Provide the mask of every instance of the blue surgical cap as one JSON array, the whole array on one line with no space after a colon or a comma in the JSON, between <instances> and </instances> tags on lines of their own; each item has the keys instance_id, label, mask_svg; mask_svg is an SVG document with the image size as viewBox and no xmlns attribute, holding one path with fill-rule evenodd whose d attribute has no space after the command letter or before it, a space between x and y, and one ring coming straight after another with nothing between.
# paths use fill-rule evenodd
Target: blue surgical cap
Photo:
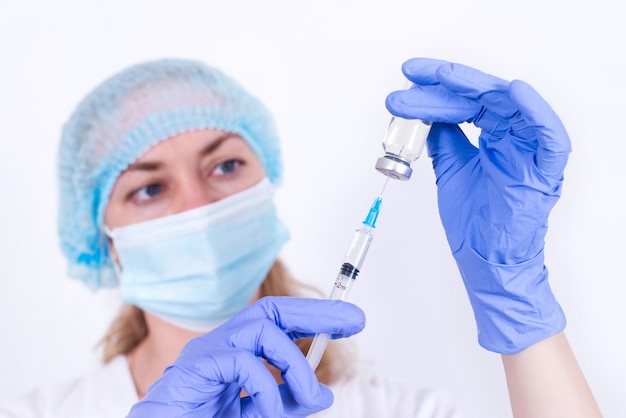
<instances>
[{"instance_id":1,"label":"blue surgical cap","mask_svg":"<svg viewBox=\"0 0 626 418\"><path fill-rule=\"evenodd\" d=\"M81 101L63 128L58 156L60 196L58 226L62 252L68 260L68 275L83 281L92 289L117 285L117 279L103 230L104 213L113 187L119 175L151 147L161 141L184 132L208 128L232 132L242 137L258 156L270 181L275 184L279 182L282 170L278 135L271 114L261 102L247 92L235 81L220 71L200 62L180 59L165 59L134 65L106 80Z\"/></svg>"}]
</instances>

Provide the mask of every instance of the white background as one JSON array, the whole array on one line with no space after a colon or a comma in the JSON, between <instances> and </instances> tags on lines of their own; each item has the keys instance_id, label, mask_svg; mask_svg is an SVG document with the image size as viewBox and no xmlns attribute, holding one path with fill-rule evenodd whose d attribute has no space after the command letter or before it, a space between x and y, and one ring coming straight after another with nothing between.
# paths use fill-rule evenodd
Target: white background
<instances>
[{"instance_id":1,"label":"white background","mask_svg":"<svg viewBox=\"0 0 626 418\"><path fill-rule=\"evenodd\" d=\"M385 94L404 85L399 66L409 57L424 56L465 63L506 79L520 78L532 84L552 105L567 127L574 145L561 198L551 216L546 252L551 284L568 317L567 334L605 417L626 417L624 270L626 224L624 202L626 141L623 127L626 68L626 39L617 1L597 0L593 2L464 0L430 1L175 1L1 1L0 17L0 397L11 397L36 386L77 376L95 362L94 347L117 308L115 292L90 293L81 283L65 278L65 264L57 247L55 154L61 126L80 98L106 77L128 65L148 59L172 56L200 59L225 70L265 101L277 118L284 144L285 180L278 197L282 217L290 227L293 237L283 254L296 277L329 289L353 232L382 186L384 177L373 170L389 115L384 106ZM407 183L389 182L375 240L351 299L367 312L369 326L356 339L362 356L373 361L393 377L412 384L435 386L445 392L471 417L510 417L506 387L499 356L478 347L471 309L449 250L437 215L434 179L427 156L415 162L413 178Z\"/></svg>"}]
</instances>

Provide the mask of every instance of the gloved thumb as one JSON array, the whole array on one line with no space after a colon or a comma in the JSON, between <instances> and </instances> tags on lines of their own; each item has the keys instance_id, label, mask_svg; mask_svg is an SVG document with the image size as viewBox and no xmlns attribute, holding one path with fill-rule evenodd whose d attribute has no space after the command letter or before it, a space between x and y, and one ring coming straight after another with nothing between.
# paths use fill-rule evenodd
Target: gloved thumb
<instances>
[{"instance_id":1,"label":"gloved thumb","mask_svg":"<svg viewBox=\"0 0 626 418\"><path fill-rule=\"evenodd\" d=\"M459 170L478 153L478 149L472 145L458 125L441 123L433 123L427 142L427 146L428 154L432 159L438 186L442 186L445 182Z\"/></svg>"}]
</instances>

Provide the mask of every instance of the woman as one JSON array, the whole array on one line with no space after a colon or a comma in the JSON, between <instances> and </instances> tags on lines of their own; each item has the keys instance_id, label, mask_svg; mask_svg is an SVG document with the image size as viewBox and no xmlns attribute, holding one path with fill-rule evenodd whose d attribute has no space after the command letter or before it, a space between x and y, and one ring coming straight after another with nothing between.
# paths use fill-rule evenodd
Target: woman
<instances>
[{"instance_id":1,"label":"woman","mask_svg":"<svg viewBox=\"0 0 626 418\"><path fill-rule=\"evenodd\" d=\"M565 316L550 288L544 260L544 241L549 213L560 196L564 170L571 148L568 135L557 115L533 88L520 80L509 82L465 66L432 59L416 58L403 63L403 73L413 84L410 89L391 93L386 100L387 109L396 116L434 121L427 143L437 181L439 209L449 244L462 276L476 319L479 344L486 349L501 354L514 417L600 417L600 412L564 334ZM185 347L175 362L152 387L146 398L134 406L130 418L151 416L161 411L177 411L171 415L203 416L195 411L213 397L197 394L212 387L219 379L211 370L199 372L197 365L205 364L210 356L202 346L210 346L209 341L192 341ZM471 144L457 124L469 121L481 129L478 148ZM344 416L385 416L382 408L371 414L345 411ZM404 409L389 416L421 416L417 410ZM424 416L447 416L453 412L442 409ZM272 416L271 412L260 408L260 416ZM308 404L309 399L299 400L294 395L295 403ZM382 401L392 405L388 396ZM289 399L283 398L283 404L290 404Z\"/></svg>"},{"instance_id":2,"label":"woman","mask_svg":"<svg viewBox=\"0 0 626 418\"><path fill-rule=\"evenodd\" d=\"M276 256L289 235L274 211L273 190L281 178L280 148L271 115L260 102L220 71L195 61L167 59L135 65L104 81L79 104L64 128L59 153L60 196L59 231L63 252L69 262L68 274L85 282L92 289L118 285L124 306L103 340L105 366L84 378L55 388L37 391L20 404L6 408L20 416L98 417L124 416L168 368L169 388L209 379L198 375L196 365L202 363L200 375L210 368L221 380L203 392L202 408L187 400L195 412L208 416L235 416L259 409L271 416L314 413L330 406L333 396L320 382L331 387L337 395L334 405L319 416L383 416L448 417L455 413L432 392L401 390L380 377L362 373L338 347L329 345L315 376L303 357L312 335L326 331L339 338L360 331L364 324L363 312L349 304L284 296L321 295L292 279ZM148 400L143 404L157 407L146 416L176 416L185 410L184 400L168 404L165 396L156 402ZM180 358L193 359L195 367L170 368L180 354ZM256 355L251 361L249 351L265 359L267 368L259 370ZM271 372L280 386L267 383ZM295 353L292 337L302 349ZM211 356L211 365L206 365L203 355Z\"/></svg>"}]
</instances>

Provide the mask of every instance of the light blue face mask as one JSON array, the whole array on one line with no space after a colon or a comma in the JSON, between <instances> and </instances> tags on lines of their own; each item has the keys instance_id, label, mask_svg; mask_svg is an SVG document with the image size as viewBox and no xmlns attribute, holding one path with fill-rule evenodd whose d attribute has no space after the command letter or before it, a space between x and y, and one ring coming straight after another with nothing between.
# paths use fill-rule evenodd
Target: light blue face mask
<instances>
[{"instance_id":1,"label":"light blue face mask","mask_svg":"<svg viewBox=\"0 0 626 418\"><path fill-rule=\"evenodd\" d=\"M121 298L126 303L137 306L183 328L199 331L208 331L228 319L247 305L269 271L281 248L288 238L288 231L276 215L273 199L273 185L265 179L251 188L206 206L148 221L117 228L105 231L112 239L119 258L119 278Z\"/></svg>"}]
</instances>

